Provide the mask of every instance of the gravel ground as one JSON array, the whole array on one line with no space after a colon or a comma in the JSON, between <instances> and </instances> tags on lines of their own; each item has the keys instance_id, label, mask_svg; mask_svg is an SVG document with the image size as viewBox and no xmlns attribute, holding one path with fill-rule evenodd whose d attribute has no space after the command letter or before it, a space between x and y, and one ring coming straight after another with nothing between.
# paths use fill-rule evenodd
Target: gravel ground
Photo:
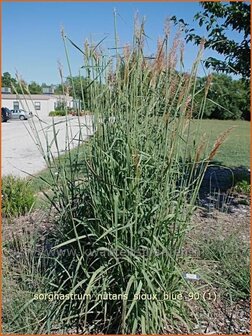
<instances>
[{"instance_id":1,"label":"gravel ground","mask_svg":"<svg viewBox=\"0 0 252 336\"><path fill-rule=\"evenodd\" d=\"M197 317L198 321L195 325L193 333L208 334L250 334L250 327L251 323L250 314L250 299L233 301L227 300L222 295L222 289L208 284L203 291L215 292L215 300L208 302L208 306L206 310L196 302L192 302L192 307ZM231 235L235 235L240 245L245 247L250 245L250 221L251 217L250 212L250 205L239 205L235 212L229 213L222 212L215 209L210 213L204 209L198 209L194 215L192 221L193 228L189 235L192 241L201 241L205 239L211 240L217 238L221 240ZM189 255L193 256L195 251L189 242ZM199 256L195 255L196 259ZM238 195L241 197L245 195Z\"/></svg>"},{"instance_id":2,"label":"gravel ground","mask_svg":"<svg viewBox=\"0 0 252 336\"><path fill-rule=\"evenodd\" d=\"M39 150L35 140L32 136L32 129L37 129L41 143L44 149L46 148L46 139L47 137L49 145L52 141L53 137L53 117L48 117L44 118L41 123L35 115L31 120L27 121L11 120L5 123L2 123L2 175L7 175L11 174L17 176L25 177L29 174L34 174L45 168L46 166L45 162ZM60 153L63 154L65 152L66 128L65 117L58 117L54 119L56 124L55 128L57 133L57 139ZM71 141L71 148L75 147L78 143L79 135L79 123L77 117L68 116L68 126L69 137ZM82 139L85 140L92 134L91 125L91 116L80 117ZM52 145L52 152L54 156L57 156L57 152L55 144L54 142Z\"/></svg>"},{"instance_id":3,"label":"gravel ground","mask_svg":"<svg viewBox=\"0 0 252 336\"><path fill-rule=\"evenodd\" d=\"M205 285L201 287L204 292L208 291L216 293L216 299L209 302L206 309L196 300L190 301L190 306L196 316L197 320L191 333L194 334L250 334L250 300L239 300L233 303L225 301L217 288L211 285L210 287ZM189 237L195 241L204 237L209 239L218 237L222 238L226 237L232 233L237 233L237 238L241 244L249 244L250 240L250 206L242 207L242 211L238 211L235 213L225 213L215 210L209 216L206 210L202 210L198 209L194 215L192 221L193 228ZM15 235L21 235L25 232L40 232L41 238L41 243L51 229L53 229L52 224L52 218L48 217L45 212L37 210L29 215L17 218L9 222L3 218L3 240L6 244ZM171 326L167 326L167 333L172 334L188 334L188 332L182 325L180 329L174 330ZM193 256L194 252L193 246L188 250L189 255ZM76 329L74 330L69 330L69 334L76 334ZM61 333L57 329L56 334Z\"/></svg>"}]
</instances>

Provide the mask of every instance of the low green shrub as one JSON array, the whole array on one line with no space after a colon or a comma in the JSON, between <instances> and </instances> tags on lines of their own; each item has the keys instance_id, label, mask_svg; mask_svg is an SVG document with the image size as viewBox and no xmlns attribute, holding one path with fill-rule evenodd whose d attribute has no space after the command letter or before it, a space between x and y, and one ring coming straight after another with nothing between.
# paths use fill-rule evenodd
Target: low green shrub
<instances>
[{"instance_id":1,"label":"low green shrub","mask_svg":"<svg viewBox=\"0 0 252 336\"><path fill-rule=\"evenodd\" d=\"M24 215L30 210L35 202L36 198L28 180L10 175L2 177L2 215L6 217L10 217Z\"/></svg>"},{"instance_id":2,"label":"low green shrub","mask_svg":"<svg viewBox=\"0 0 252 336\"><path fill-rule=\"evenodd\" d=\"M241 193L250 194L250 188L251 190L250 181L250 173L248 170L242 169L234 172L234 180L233 184L234 186L233 188L235 192Z\"/></svg>"},{"instance_id":3,"label":"low green shrub","mask_svg":"<svg viewBox=\"0 0 252 336\"><path fill-rule=\"evenodd\" d=\"M250 194L250 192L251 188L250 183L245 180L237 182L234 188L235 190L236 191L240 193Z\"/></svg>"},{"instance_id":4,"label":"low green shrub","mask_svg":"<svg viewBox=\"0 0 252 336\"><path fill-rule=\"evenodd\" d=\"M59 110L51 111L49 114L49 116L65 116L67 114L74 116L78 116L76 115L82 116L91 114L91 112L89 110L85 111L79 111L75 109L68 109L67 112L64 110Z\"/></svg>"},{"instance_id":5,"label":"low green shrub","mask_svg":"<svg viewBox=\"0 0 252 336\"><path fill-rule=\"evenodd\" d=\"M49 114L49 116L65 116L67 114L65 110L57 110L55 111L51 111Z\"/></svg>"}]
</instances>

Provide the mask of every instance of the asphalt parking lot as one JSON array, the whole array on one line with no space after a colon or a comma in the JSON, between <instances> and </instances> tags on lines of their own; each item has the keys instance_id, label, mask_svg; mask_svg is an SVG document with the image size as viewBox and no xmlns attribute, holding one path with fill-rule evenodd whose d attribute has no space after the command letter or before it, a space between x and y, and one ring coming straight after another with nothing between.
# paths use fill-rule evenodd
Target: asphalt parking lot
<instances>
[{"instance_id":1,"label":"asphalt parking lot","mask_svg":"<svg viewBox=\"0 0 252 336\"><path fill-rule=\"evenodd\" d=\"M52 144L51 149L54 156L58 155L54 140L53 118L49 117L45 117L41 122L35 115L31 120L27 121L14 120L10 120L1 124L2 130L2 176L11 174L16 176L20 176L24 177L30 174L35 174L47 167L46 164L40 151L37 144L39 137L42 146L45 150L47 147L47 143ZM80 139L84 141L92 134L92 116L84 116L79 119L76 117L68 117L67 120L68 126L66 126L66 117L60 117L54 118L55 130L57 134L57 140L60 154L63 154L67 149L66 142L68 144L67 135L70 141L71 148L76 147ZM40 136L33 136L37 134Z\"/></svg>"}]
</instances>

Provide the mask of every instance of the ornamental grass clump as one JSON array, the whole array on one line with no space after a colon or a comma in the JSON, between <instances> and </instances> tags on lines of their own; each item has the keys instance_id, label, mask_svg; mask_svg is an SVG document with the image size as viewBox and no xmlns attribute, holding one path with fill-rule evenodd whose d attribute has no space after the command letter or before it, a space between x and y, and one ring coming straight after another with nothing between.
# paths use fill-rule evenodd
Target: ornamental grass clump
<instances>
[{"instance_id":1,"label":"ornamental grass clump","mask_svg":"<svg viewBox=\"0 0 252 336\"><path fill-rule=\"evenodd\" d=\"M10 175L2 177L2 213L3 217L7 217L8 218L21 216L27 214L31 210L34 205L36 201L36 197L30 183L27 179L24 179Z\"/></svg>"},{"instance_id":2,"label":"ornamental grass clump","mask_svg":"<svg viewBox=\"0 0 252 336\"><path fill-rule=\"evenodd\" d=\"M132 46L121 49L117 46L118 36L115 28L115 57L110 57L100 48L101 44L93 46L87 42L82 52L63 32L63 38L67 52L69 42L80 50L84 59L83 69L89 84L82 89L88 91L93 119L93 136L89 141L88 152L81 143L74 152L68 151L67 169L65 161L51 159L49 149L44 155L52 172L53 182L49 183L54 195L49 197L55 209L55 232L51 240L53 257L48 264L52 292L66 295L64 299L51 302L47 312L38 328L39 332L49 332L57 326L66 331L74 326L83 332L124 333L165 333L167 326L176 326L178 322L190 331L190 322L187 303L183 300L164 300L164 293L178 294L189 286L182 276L184 261L182 248L203 175L209 160L205 146L201 143L197 133L190 132L198 66L203 48L203 43L190 74L176 70L177 57L183 62L183 47L178 38L169 50L169 32L159 41L155 57L146 57L144 53L145 26L136 24ZM70 294L78 294L80 298L73 300L69 299ZM202 101L201 112L205 108Z\"/></svg>"}]
</instances>

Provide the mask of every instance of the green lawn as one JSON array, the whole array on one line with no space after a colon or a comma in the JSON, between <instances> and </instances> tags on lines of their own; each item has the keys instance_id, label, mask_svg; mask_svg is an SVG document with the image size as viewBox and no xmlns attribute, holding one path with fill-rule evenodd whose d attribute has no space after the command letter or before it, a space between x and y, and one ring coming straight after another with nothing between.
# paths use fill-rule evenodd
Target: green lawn
<instances>
[{"instance_id":1,"label":"green lawn","mask_svg":"<svg viewBox=\"0 0 252 336\"><path fill-rule=\"evenodd\" d=\"M201 121L194 121L195 127L200 122L201 132L206 134L209 139L211 146L215 141L219 135L231 127L236 126L230 133L225 141L220 148L214 159L214 160L223 165L230 167L237 167L241 166L250 167L250 122L246 121L236 120L210 120L206 119Z\"/></svg>"},{"instance_id":2,"label":"green lawn","mask_svg":"<svg viewBox=\"0 0 252 336\"><path fill-rule=\"evenodd\" d=\"M196 128L200 122L201 134L205 133L209 139L209 153L217 137L231 127L235 126L224 143L223 143L214 159L220 164L230 167L237 167L241 166L250 167L250 123L246 121L237 121L229 120L225 121L219 120L210 120L206 119L201 121L193 121L192 124L193 125L192 129ZM35 189L36 190L45 189L49 186L45 183L39 179L33 179L32 183ZM51 181L51 175L48 169L46 169L36 175L41 176L45 179ZM88 151L88 142L84 146Z\"/></svg>"}]
</instances>

